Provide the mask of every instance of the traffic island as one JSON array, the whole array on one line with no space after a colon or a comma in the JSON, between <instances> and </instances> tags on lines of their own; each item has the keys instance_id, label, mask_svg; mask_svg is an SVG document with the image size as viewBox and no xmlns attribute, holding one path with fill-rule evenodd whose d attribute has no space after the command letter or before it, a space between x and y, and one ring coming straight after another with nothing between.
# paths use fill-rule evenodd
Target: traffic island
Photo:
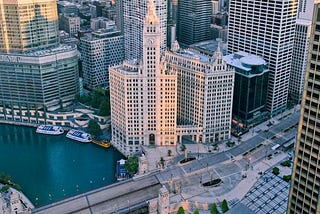
<instances>
[{"instance_id":1,"label":"traffic island","mask_svg":"<svg viewBox=\"0 0 320 214\"><path fill-rule=\"evenodd\" d=\"M204 183L203 182L202 186L207 187L214 187L218 186L222 183L222 179L218 178Z\"/></svg>"},{"instance_id":2,"label":"traffic island","mask_svg":"<svg viewBox=\"0 0 320 214\"><path fill-rule=\"evenodd\" d=\"M180 161L180 162L178 163L183 164L197 159L194 157L189 157L187 158L186 158Z\"/></svg>"}]
</instances>

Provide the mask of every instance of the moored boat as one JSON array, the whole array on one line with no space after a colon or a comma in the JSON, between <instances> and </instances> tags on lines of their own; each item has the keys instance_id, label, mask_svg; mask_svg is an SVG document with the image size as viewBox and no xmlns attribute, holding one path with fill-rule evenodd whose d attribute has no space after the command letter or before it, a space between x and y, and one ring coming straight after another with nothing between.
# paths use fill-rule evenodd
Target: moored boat
<instances>
[{"instance_id":1,"label":"moored boat","mask_svg":"<svg viewBox=\"0 0 320 214\"><path fill-rule=\"evenodd\" d=\"M37 133L52 135L59 135L64 133L64 131L62 127L51 125L41 125L37 127L36 132Z\"/></svg>"},{"instance_id":2,"label":"moored boat","mask_svg":"<svg viewBox=\"0 0 320 214\"><path fill-rule=\"evenodd\" d=\"M92 142L93 143L100 146L105 148L109 148L111 145L111 143L106 141L99 141L95 139L93 139Z\"/></svg>"},{"instance_id":3,"label":"moored boat","mask_svg":"<svg viewBox=\"0 0 320 214\"><path fill-rule=\"evenodd\" d=\"M66 136L67 138L75 140L81 142L87 143L92 141L92 139L91 135L85 132L78 130L73 129L69 130Z\"/></svg>"}]
</instances>

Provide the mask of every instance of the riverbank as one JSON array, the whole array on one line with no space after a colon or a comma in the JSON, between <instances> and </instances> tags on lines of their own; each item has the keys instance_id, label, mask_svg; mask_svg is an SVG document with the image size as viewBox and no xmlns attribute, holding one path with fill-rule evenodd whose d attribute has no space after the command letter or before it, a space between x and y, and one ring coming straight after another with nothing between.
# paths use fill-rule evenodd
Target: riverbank
<instances>
[{"instance_id":1,"label":"riverbank","mask_svg":"<svg viewBox=\"0 0 320 214\"><path fill-rule=\"evenodd\" d=\"M0 210L1 210L3 214L20 213L22 212L27 213L31 213L31 210L35 208L34 206L29 199L25 196L23 192L17 190L11 187L5 192L1 192L0 197ZM0 189L5 185L0 183Z\"/></svg>"}]
</instances>

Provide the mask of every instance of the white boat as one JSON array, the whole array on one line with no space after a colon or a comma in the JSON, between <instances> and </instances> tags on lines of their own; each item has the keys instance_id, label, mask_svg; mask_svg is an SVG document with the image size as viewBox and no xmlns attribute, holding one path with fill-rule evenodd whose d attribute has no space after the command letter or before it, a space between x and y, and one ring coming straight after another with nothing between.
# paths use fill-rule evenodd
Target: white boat
<instances>
[{"instance_id":1,"label":"white boat","mask_svg":"<svg viewBox=\"0 0 320 214\"><path fill-rule=\"evenodd\" d=\"M68 138L81 142L88 143L86 142L91 142L92 140L92 138L90 134L84 132L79 130L72 129L70 130L69 130L66 136Z\"/></svg>"},{"instance_id":2,"label":"white boat","mask_svg":"<svg viewBox=\"0 0 320 214\"><path fill-rule=\"evenodd\" d=\"M64 131L62 127L51 125L41 125L37 127L36 132L37 133L52 135L59 135L64 133Z\"/></svg>"}]
</instances>

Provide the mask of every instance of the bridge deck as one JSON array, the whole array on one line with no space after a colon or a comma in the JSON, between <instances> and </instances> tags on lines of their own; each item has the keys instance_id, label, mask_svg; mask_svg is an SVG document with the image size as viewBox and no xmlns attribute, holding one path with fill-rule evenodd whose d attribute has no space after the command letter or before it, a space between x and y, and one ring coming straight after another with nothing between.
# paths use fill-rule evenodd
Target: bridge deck
<instances>
[{"instance_id":1,"label":"bridge deck","mask_svg":"<svg viewBox=\"0 0 320 214\"><path fill-rule=\"evenodd\" d=\"M113 213L124 208L132 206L149 200L158 197L159 189L162 187L155 175L151 175L143 177L136 179L132 179L128 181L124 182L118 183L70 198L45 206L34 209L32 213L43 214L70 213L79 213L83 214L96 213Z\"/></svg>"}]
</instances>

